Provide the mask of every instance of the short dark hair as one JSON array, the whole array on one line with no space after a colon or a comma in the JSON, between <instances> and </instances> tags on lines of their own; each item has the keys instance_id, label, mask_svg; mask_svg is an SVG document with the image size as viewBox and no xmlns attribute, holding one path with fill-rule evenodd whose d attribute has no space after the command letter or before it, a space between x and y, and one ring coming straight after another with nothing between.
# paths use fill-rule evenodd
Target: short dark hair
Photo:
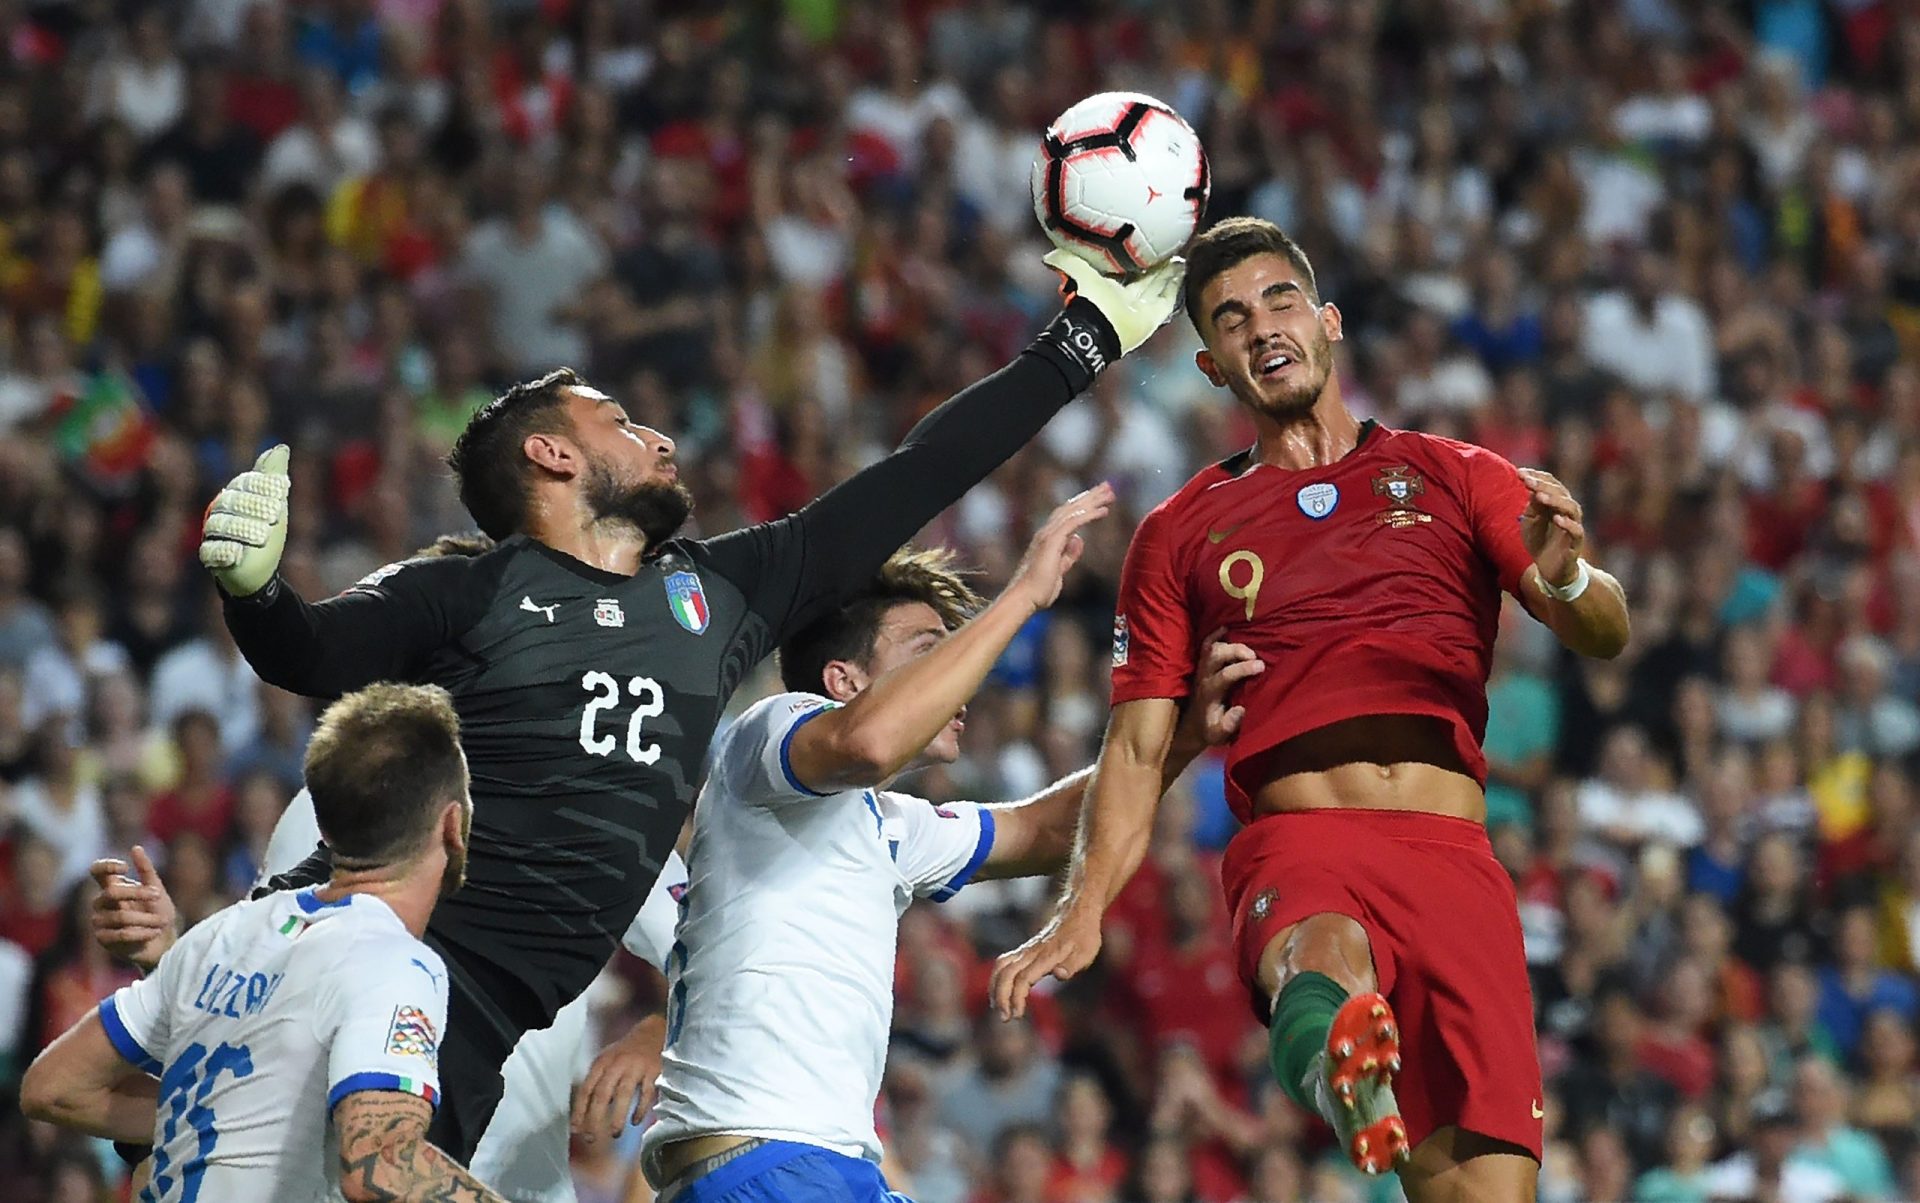
<instances>
[{"instance_id":1,"label":"short dark hair","mask_svg":"<svg viewBox=\"0 0 1920 1203\"><path fill-rule=\"evenodd\" d=\"M781 645L779 655L783 686L790 691L820 693L826 666L834 660L863 661L873 653L875 638L887 612L899 604L923 603L934 609L949 630L962 624L982 605L982 599L965 581L950 550L903 548L890 557L864 592L831 613L815 620Z\"/></svg>"},{"instance_id":2,"label":"short dark hair","mask_svg":"<svg viewBox=\"0 0 1920 1203\"><path fill-rule=\"evenodd\" d=\"M562 367L530 381L518 383L475 413L447 456L447 463L459 480L459 497L479 527L489 536L499 541L518 531L525 520L530 498L522 447L527 436L537 433L557 433L571 429L564 408L564 389L586 386L583 378L572 369Z\"/></svg>"},{"instance_id":3,"label":"short dark hair","mask_svg":"<svg viewBox=\"0 0 1920 1203\"><path fill-rule=\"evenodd\" d=\"M427 545L417 550L412 558L419 559L448 557L453 556L476 557L492 550L498 545L493 539L478 531L441 534Z\"/></svg>"},{"instance_id":4,"label":"short dark hair","mask_svg":"<svg viewBox=\"0 0 1920 1203\"><path fill-rule=\"evenodd\" d=\"M1213 278L1242 262L1257 255L1271 253L1283 256L1293 265L1311 300L1317 304L1319 299L1316 277L1307 255L1278 225L1263 219L1245 216L1225 218L1194 238L1186 253L1187 265L1183 288L1184 305L1195 330L1205 336L1200 309L1202 291Z\"/></svg>"},{"instance_id":5,"label":"short dark hair","mask_svg":"<svg viewBox=\"0 0 1920 1203\"><path fill-rule=\"evenodd\" d=\"M460 724L449 693L438 686L379 683L344 696L325 709L305 751L304 773L319 827L336 859L365 867L400 863L418 853L428 840L445 803L466 797L468 778L459 743Z\"/></svg>"}]
</instances>

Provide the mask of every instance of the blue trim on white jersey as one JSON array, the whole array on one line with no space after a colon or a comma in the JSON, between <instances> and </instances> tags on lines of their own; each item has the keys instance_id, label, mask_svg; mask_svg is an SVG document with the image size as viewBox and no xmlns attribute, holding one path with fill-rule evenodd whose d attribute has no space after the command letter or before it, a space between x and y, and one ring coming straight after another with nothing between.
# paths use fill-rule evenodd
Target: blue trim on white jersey
<instances>
[{"instance_id":1,"label":"blue trim on white jersey","mask_svg":"<svg viewBox=\"0 0 1920 1203\"><path fill-rule=\"evenodd\" d=\"M345 907L351 903L353 895L349 894L330 902L320 901L315 894L320 886L312 886L298 892L295 896L296 903L304 913L311 914L323 909Z\"/></svg>"},{"instance_id":2,"label":"blue trim on white jersey","mask_svg":"<svg viewBox=\"0 0 1920 1203\"><path fill-rule=\"evenodd\" d=\"M787 783L794 789L809 796L820 798L834 796L813 789L800 782L793 772L790 760L790 749L796 734L804 725L833 709L829 704L802 715L792 723L783 737L779 749L780 766Z\"/></svg>"},{"instance_id":3,"label":"blue trim on white jersey","mask_svg":"<svg viewBox=\"0 0 1920 1203\"><path fill-rule=\"evenodd\" d=\"M107 1037L117 1053L126 1061L142 1071L156 1077L162 1074L163 1066L132 1034L118 1014L114 998L111 994L100 1002L98 1012Z\"/></svg>"},{"instance_id":4,"label":"blue trim on white jersey","mask_svg":"<svg viewBox=\"0 0 1920 1203\"><path fill-rule=\"evenodd\" d=\"M406 1078L392 1073L367 1071L348 1075L329 1090L327 1102L330 1111L343 1098L353 1093L378 1090L403 1092L425 1098L436 1110L440 1094L430 1085L419 1078Z\"/></svg>"},{"instance_id":5,"label":"blue trim on white jersey","mask_svg":"<svg viewBox=\"0 0 1920 1203\"><path fill-rule=\"evenodd\" d=\"M950 899L971 880L990 854L995 840L995 821L991 810L982 806L977 811L980 822L980 830L976 846L970 858L957 874L942 887L929 896L934 902L943 902Z\"/></svg>"}]
</instances>

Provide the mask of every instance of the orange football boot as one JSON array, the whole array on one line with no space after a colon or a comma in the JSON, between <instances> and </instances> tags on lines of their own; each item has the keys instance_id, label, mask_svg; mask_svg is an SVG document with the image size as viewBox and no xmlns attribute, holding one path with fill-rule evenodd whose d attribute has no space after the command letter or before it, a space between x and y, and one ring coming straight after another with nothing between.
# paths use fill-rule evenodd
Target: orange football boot
<instances>
[{"instance_id":1,"label":"orange football boot","mask_svg":"<svg viewBox=\"0 0 1920 1203\"><path fill-rule=\"evenodd\" d=\"M1392 1078L1401 1068L1400 1030L1389 1003L1380 993L1371 992L1351 996L1337 1013L1329 1031L1324 1068L1337 1132L1354 1166L1372 1175L1389 1171L1410 1155L1409 1138L1391 1087Z\"/></svg>"}]
</instances>

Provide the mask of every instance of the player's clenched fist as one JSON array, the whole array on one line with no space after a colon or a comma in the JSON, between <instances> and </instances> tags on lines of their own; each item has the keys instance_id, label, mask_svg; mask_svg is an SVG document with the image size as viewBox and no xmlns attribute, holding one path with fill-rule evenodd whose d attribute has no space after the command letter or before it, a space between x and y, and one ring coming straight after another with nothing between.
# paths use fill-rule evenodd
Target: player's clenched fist
<instances>
[{"instance_id":1,"label":"player's clenched fist","mask_svg":"<svg viewBox=\"0 0 1920 1203\"><path fill-rule=\"evenodd\" d=\"M253 469L238 475L215 497L206 514L199 554L202 564L211 571L223 590L232 597L246 597L262 589L273 577L283 553L287 529L290 482L288 474L289 447L280 443L260 455Z\"/></svg>"}]
</instances>

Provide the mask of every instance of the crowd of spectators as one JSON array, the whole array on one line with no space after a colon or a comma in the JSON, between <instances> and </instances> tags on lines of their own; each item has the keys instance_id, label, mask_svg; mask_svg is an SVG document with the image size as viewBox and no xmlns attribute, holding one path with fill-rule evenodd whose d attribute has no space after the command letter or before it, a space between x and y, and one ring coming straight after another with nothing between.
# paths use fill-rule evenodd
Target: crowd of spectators
<instances>
[{"instance_id":1,"label":"crowd of spectators","mask_svg":"<svg viewBox=\"0 0 1920 1203\"><path fill-rule=\"evenodd\" d=\"M1025 182L1038 130L1074 100L1107 87L1157 94L1199 127L1213 162L1213 213L1271 217L1302 242L1347 321L1339 368L1362 416L1467 438L1558 474L1585 504L1594 555L1627 583L1636 637L1619 661L1574 663L1510 606L1491 685L1489 825L1519 894L1548 1085L1543 1201L1920 1199L1920 7L1911 0L977 0L179 0L0 0L0 1084L129 974L85 938L91 859L145 844L190 923L244 892L297 778L312 705L259 685L231 645L194 550L205 500L268 444L293 444L290 581L319 598L467 521L439 461L471 410L510 381L571 364L678 441L701 533L784 514L884 450L932 405L1013 355L1056 304ZM990 960L1038 924L1046 883L988 884L907 916L883 1125L921 1203L1341 1203L1397 1197L1336 1167L1326 1131L1282 1099L1227 953L1216 866L1230 832L1216 764L1202 764L1166 801L1148 862L1114 908L1103 961L1013 1026L982 1017ZM1028 627L971 713L964 761L918 783L935 796L1015 797L1091 760L1105 716L1107 634L1118 567L1133 522L1202 465L1247 445L1251 428L1189 364L1196 337L1176 321L933 529L996 582L1057 497L1111 479L1125 513L1099 527L1062 603ZM7 1111L0 1118L0 1195L62 1203L120 1198L118 1160ZM631 1140L576 1149L582 1200L621 1198ZM624 960L600 987L609 1026L657 994L652 972Z\"/></svg>"}]
</instances>

